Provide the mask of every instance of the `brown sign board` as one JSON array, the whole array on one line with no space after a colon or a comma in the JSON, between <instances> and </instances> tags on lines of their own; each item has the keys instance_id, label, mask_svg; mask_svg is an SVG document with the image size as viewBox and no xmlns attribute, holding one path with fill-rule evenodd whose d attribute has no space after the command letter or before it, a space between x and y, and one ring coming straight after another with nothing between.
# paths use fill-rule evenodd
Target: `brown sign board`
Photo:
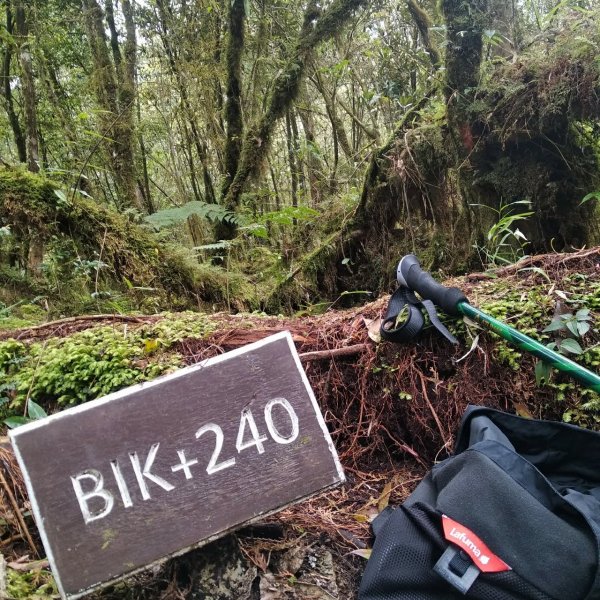
<instances>
[{"instance_id":1,"label":"brown sign board","mask_svg":"<svg viewBox=\"0 0 600 600\"><path fill-rule=\"evenodd\" d=\"M62 597L74 599L136 571L206 543L230 531L343 481L344 475L329 434L288 332L281 333L158 379L128 388L15 429L9 434L25 478L35 519Z\"/></svg>"}]
</instances>

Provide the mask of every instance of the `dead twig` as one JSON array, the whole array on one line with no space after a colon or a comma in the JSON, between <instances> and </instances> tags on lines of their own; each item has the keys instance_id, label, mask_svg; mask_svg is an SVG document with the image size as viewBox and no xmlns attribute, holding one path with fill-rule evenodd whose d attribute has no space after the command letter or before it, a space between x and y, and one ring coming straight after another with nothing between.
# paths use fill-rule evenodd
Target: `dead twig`
<instances>
[{"instance_id":1,"label":"dead twig","mask_svg":"<svg viewBox=\"0 0 600 600\"><path fill-rule=\"evenodd\" d=\"M24 520L15 497L0 468L0 484L5 491L15 514L15 516L19 524L19 527L23 535L26 539L32 551L36 557L39 556L36 546L32 538L28 528Z\"/></svg>"},{"instance_id":2,"label":"dead twig","mask_svg":"<svg viewBox=\"0 0 600 600\"><path fill-rule=\"evenodd\" d=\"M446 434L437 413L434 408L428 396L425 381L423 374L419 372L419 378L420 376L423 397L435 421L441 437L444 443L444 448L450 448L451 443Z\"/></svg>"},{"instance_id":3,"label":"dead twig","mask_svg":"<svg viewBox=\"0 0 600 600\"><path fill-rule=\"evenodd\" d=\"M318 351L306 352L299 355L301 361L306 362L314 360L330 359L335 357L348 356L359 354L368 350L371 345L364 343L362 344L357 344L345 347Z\"/></svg>"}]
</instances>

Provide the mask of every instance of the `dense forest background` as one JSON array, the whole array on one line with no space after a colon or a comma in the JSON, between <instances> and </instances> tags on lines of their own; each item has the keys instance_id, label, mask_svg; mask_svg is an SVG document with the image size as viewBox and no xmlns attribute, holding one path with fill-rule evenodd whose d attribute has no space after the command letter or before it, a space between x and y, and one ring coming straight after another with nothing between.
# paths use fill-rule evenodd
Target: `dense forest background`
<instances>
[{"instance_id":1,"label":"dense forest background","mask_svg":"<svg viewBox=\"0 0 600 600\"><path fill-rule=\"evenodd\" d=\"M6 435L11 428L239 347L285 329L290 331L348 477L347 485L275 516L273 540L233 535L93 597L107 600L203 597L236 600L355 598L370 543L369 520L388 505L402 502L433 463L451 452L453 436L466 406L472 402L528 417L560 420L599 430L600 396L467 320L442 318L461 343L450 345L429 328L412 344L381 342L379 327L401 256L416 253L425 269L464 291L474 305L596 372L600 365L600 1L591 0L0 0L0 597L50 599L58 596L31 514L24 482Z\"/></svg>"},{"instance_id":2,"label":"dense forest background","mask_svg":"<svg viewBox=\"0 0 600 600\"><path fill-rule=\"evenodd\" d=\"M316 310L340 298L353 301L389 288L399 256L417 252L425 267L449 273L512 261L527 252L575 249L598 240L596 208L600 174L598 155L600 6L595 1L505 0L379 1L347 0L295 2L258 0L3 0L0 45L1 80L0 145L0 299L4 318L95 311L155 310L193 306L275 311ZM34 300L23 314L23 298Z\"/></svg>"}]
</instances>

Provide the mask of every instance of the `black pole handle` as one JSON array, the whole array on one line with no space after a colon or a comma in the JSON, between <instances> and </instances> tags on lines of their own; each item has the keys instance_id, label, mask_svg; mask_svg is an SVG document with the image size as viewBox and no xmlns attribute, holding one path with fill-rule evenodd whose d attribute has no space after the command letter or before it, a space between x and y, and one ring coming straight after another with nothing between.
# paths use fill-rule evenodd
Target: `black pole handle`
<instances>
[{"instance_id":1,"label":"black pole handle","mask_svg":"<svg viewBox=\"0 0 600 600\"><path fill-rule=\"evenodd\" d=\"M416 292L424 299L430 300L441 308L448 314L456 316L461 316L457 306L461 302L468 302L467 298L461 290L455 287L446 287L439 283L427 272L423 271L420 265L419 261L415 255L410 254L403 257L397 267L397 279L400 284L405 286Z\"/></svg>"}]
</instances>

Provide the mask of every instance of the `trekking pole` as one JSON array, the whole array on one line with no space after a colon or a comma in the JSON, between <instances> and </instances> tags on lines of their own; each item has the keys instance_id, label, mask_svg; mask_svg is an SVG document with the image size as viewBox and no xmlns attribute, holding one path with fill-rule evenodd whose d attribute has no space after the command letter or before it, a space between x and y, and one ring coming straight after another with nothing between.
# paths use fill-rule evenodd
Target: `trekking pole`
<instances>
[{"instance_id":1,"label":"trekking pole","mask_svg":"<svg viewBox=\"0 0 600 600\"><path fill-rule=\"evenodd\" d=\"M558 370L565 372L591 390L600 393L600 376L564 356L491 316L472 306L462 291L454 287L447 287L438 282L427 272L423 271L416 256L410 254L403 257L398 265L397 276L399 283L416 292L424 299L430 300L441 308L447 313L454 316L465 316L490 329L520 349L534 355Z\"/></svg>"}]
</instances>

